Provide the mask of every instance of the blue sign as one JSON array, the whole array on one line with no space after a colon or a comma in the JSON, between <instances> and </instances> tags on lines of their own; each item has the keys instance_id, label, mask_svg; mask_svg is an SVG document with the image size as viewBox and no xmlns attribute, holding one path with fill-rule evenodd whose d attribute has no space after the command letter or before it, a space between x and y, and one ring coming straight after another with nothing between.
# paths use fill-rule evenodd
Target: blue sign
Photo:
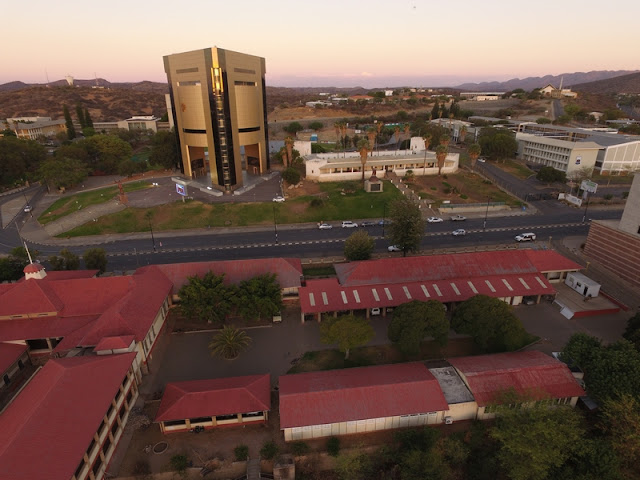
<instances>
[{"instance_id":1,"label":"blue sign","mask_svg":"<svg viewBox=\"0 0 640 480\"><path fill-rule=\"evenodd\" d=\"M187 195L185 186L180 184L176 184L176 192L180 195L185 196Z\"/></svg>"}]
</instances>

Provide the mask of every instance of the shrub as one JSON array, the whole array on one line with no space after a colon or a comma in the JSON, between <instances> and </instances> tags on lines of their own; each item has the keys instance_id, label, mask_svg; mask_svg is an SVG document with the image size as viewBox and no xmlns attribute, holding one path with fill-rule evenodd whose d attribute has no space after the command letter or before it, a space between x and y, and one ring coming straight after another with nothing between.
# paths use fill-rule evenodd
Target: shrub
<instances>
[{"instance_id":1,"label":"shrub","mask_svg":"<svg viewBox=\"0 0 640 480\"><path fill-rule=\"evenodd\" d=\"M443 190L444 195L445 194L450 194L451 192L451 188L447 187Z\"/></svg>"},{"instance_id":2,"label":"shrub","mask_svg":"<svg viewBox=\"0 0 640 480\"><path fill-rule=\"evenodd\" d=\"M322 207L324 205L324 201L320 198L316 198L318 197L314 198L310 201L310 206L316 208Z\"/></svg>"},{"instance_id":3,"label":"shrub","mask_svg":"<svg viewBox=\"0 0 640 480\"><path fill-rule=\"evenodd\" d=\"M279 448L274 441L266 441L260 451L260 455L263 459L270 460L274 459L279 452Z\"/></svg>"},{"instance_id":4,"label":"shrub","mask_svg":"<svg viewBox=\"0 0 640 480\"><path fill-rule=\"evenodd\" d=\"M292 444L291 445L291 451L294 456L299 456L304 455L309 452L310 448L309 448L308 444L303 441L297 441Z\"/></svg>"},{"instance_id":5,"label":"shrub","mask_svg":"<svg viewBox=\"0 0 640 480\"><path fill-rule=\"evenodd\" d=\"M621 195L623 199L627 199L629 194L629 193L627 190L626 192L622 192L622 195Z\"/></svg>"},{"instance_id":6,"label":"shrub","mask_svg":"<svg viewBox=\"0 0 640 480\"><path fill-rule=\"evenodd\" d=\"M442 182L442 184L446 187L451 188L451 185L447 182Z\"/></svg>"},{"instance_id":7,"label":"shrub","mask_svg":"<svg viewBox=\"0 0 640 480\"><path fill-rule=\"evenodd\" d=\"M468 196L464 194L461 194L460 197L462 199L468 199Z\"/></svg>"},{"instance_id":8,"label":"shrub","mask_svg":"<svg viewBox=\"0 0 640 480\"><path fill-rule=\"evenodd\" d=\"M246 461L248 458L249 449L247 445L242 444L237 446L234 449L234 453L236 461Z\"/></svg>"},{"instance_id":9,"label":"shrub","mask_svg":"<svg viewBox=\"0 0 640 480\"><path fill-rule=\"evenodd\" d=\"M293 185L299 183L301 177L300 173L297 169L292 167L289 167L282 172L282 177L288 184Z\"/></svg>"},{"instance_id":10,"label":"shrub","mask_svg":"<svg viewBox=\"0 0 640 480\"><path fill-rule=\"evenodd\" d=\"M431 190L436 191L437 191L437 187L432 187L434 186L430 187Z\"/></svg>"},{"instance_id":11,"label":"shrub","mask_svg":"<svg viewBox=\"0 0 640 480\"><path fill-rule=\"evenodd\" d=\"M330 456L336 457L339 455L340 449L340 440L338 437L332 436L327 441L327 451Z\"/></svg>"},{"instance_id":12,"label":"shrub","mask_svg":"<svg viewBox=\"0 0 640 480\"><path fill-rule=\"evenodd\" d=\"M188 457L185 455L178 454L172 456L170 460L170 464L172 469L181 474L185 472L188 466L189 462Z\"/></svg>"},{"instance_id":13,"label":"shrub","mask_svg":"<svg viewBox=\"0 0 640 480\"><path fill-rule=\"evenodd\" d=\"M143 476L146 475L150 475L151 471L149 463L147 460L140 460L135 463L133 470L134 475L138 476L139 475Z\"/></svg>"}]
</instances>

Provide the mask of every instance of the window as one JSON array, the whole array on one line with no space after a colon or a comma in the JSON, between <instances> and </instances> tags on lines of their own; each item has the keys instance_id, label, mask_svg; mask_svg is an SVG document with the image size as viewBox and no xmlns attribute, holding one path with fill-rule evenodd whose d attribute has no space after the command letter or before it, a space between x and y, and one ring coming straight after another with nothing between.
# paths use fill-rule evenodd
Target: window
<instances>
[{"instance_id":1,"label":"window","mask_svg":"<svg viewBox=\"0 0 640 480\"><path fill-rule=\"evenodd\" d=\"M106 437L105 442L102 448L102 451L106 458L107 454L107 453L112 443L111 444L111 440L107 435L107 439Z\"/></svg>"},{"instance_id":2,"label":"window","mask_svg":"<svg viewBox=\"0 0 640 480\"><path fill-rule=\"evenodd\" d=\"M116 419L113 423L111 430L111 432L115 439L115 437L119 427L117 420Z\"/></svg>"},{"instance_id":3,"label":"window","mask_svg":"<svg viewBox=\"0 0 640 480\"><path fill-rule=\"evenodd\" d=\"M253 412L243 413L242 416L244 418L259 417L263 416L263 412L261 411L257 411L259 412Z\"/></svg>"},{"instance_id":4,"label":"window","mask_svg":"<svg viewBox=\"0 0 640 480\"><path fill-rule=\"evenodd\" d=\"M165 427L172 426L185 426L185 424L184 420L174 420L170 421L165 421L164 423Z\"/></svg>"},{"instance_id":5,"label":"window","mask_svg":"<svg viewBox=\"0 0 640 480\"><path fill-rule=\"evenodd\" d=\"M96 459L92 469L93 472L96 477L98 476L98 473L102 465L102 461L100 457L98 456Z\"/></svg>"},{"instance_id":6,"label":"window","mask_svg":"<svg viewBox=\"0 0 640 480\"><path fill-rule=\"evenodd\" d=\"M220 415L216 416L216 420L219 421L229 420L233 419L237 419L237 415L233 415Z\"/></svg>"},{"instance_id":7,"label":"window","mask_svg":"<svg viewBox=\"0 0 640 480\"><path fill-rule=\"evenodd\" d=\"M202 423L211 422L211 417L200 417L196 418L190 419L191 424L196 423Z\"/></svg>"}]
</instances>

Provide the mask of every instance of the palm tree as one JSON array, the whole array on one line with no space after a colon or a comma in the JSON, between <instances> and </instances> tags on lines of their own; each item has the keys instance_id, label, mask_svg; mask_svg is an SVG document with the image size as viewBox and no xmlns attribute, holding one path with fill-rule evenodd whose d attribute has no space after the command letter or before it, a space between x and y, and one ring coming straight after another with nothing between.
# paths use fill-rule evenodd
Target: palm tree
<instances>
[{"instance_id":1,"label":"palm tree","mask_svg":"<svg viewBox=\"0 0 640 480\"><path fill-rule=\"evenodd\" d=\"M382 127L384 126L384 122L378 122L376 125L377 132L377 136L379 137L381 132ZM379 154L379 146L378 148L378 156Z\"/></svg>"},{"instance_id":2,"label":"palm tree","mask_svg":"<svg viewBox=\"0 0 640 480\"><path fill-rule=\"evenodd\" d=\"M293 138L289 136L285 139L285 143L288 161L285 161L285 167L289 166L292 162L293 156L293 148L294 142Z\"/></svg>"},{"instance_id":3,"label":"palm tree","mask_svg":"<svg viewBox=\"0 0 640 480\"><path fill-rule=\"evenodd\" d=\"M396 145L396 156L398 150L400 138L400 127L396 125L394 128L394 132L396 137L397 144Z\"/></svg>"},{"instance_id":4,"label":"palm tree","mask_svg":"<svg viewBox=\"0 0 640 480\"><path fill-rule=\"evenodd\" d=\"M340 122L340 131L342 136L343 152L343 157L347 158L346 157L346 140L347 126L345 122Z\"/></svg>"},{"instance_id":5,"label":"palm tree","mask_svg":"<svg viewBox=\"0 0 640 480\"><path fill-rule=\"evenodd\" d=\"M459 131L458 142L461 143L465 143L465 139L467 131L467 127L464 125L462 125Z\"/></svg>"},{"instance_id":6,"label":"palm tree","mask_svg":"<svg viewBox=\"0 0 640 480\"><path fill-rule=\"evenodd\" d=\"M423 170L423 175L427 174L426 173L426 168L427 152L428 148L430 145L432 137L431 134L426 134L422 136L425 146L425 152Z\"/></svg>"},{"instance_id":7,"label":"palm tree","mask_svg":"<svg viewBox=\"0 0 640 480\"><path fill-rule=\"evenodd\" d=\"M448 151L447 147L446 146L441 144L436 149L436 155L438 167L438 173L439 177L441 175L441 171L444 166L446 157L447 157Z\"/></svg>"},{"instance_id":8,"label":"palm tree","mask_svg":"<svg viewBox=\"0 0 640 480\"><path fill-rule=\"evenodd\" d=\"M367 135L369 142L369 146L371 147L371 151L375 150L376 134L376 129L372 127L367 130Z\"/></svg>"},{"instance_id":9,"label":"palm tree","mask_svg":"<svg viewBox=\"0 0 640 480\"><path fill-rule=\"evenodd\" d=\"M213 337L209 344L209 348L212 356L218 355L225 359L229 360L237 358L241 352L247 348L251 343L252 339L247 334L247 333L232 326L225 325L221 331Z\"/></svg>"},{"instance_id":10,"label":"palm tree","mask_svg":"<svg viewBox=\"0 0 640 480\"><path fill-rule=\"evenodd\" d=\"M337 121L334 124L334 126L336 134L336 145L338 145L339 141L340 132L341 130L340 128L341 122Z\"/></svg>"},{"instance_id":11,"label":"palm tree","mask_svg":"<svg viewBox=\"0 0 640 480\"><path fill-rule=\"evenodd\" d=\"M450 142L451 138L448 134L444 134L440 136L439 142L441 146L448 147L448 146Z\"/></svg>"},{"instance_id":12,"label":"palm tree","mask_svg":"<svg viewBox=\"0 0 640 480\"><path fill-rule=\"evenodd\" d=\"M370 148L368 140L363 138L358 143L357 147L361 157L362 171L362 179L363 185L365 178L365 167L367 159L368 154L370 150Z\"/></svg>"},{"instance_id":13,"label":"palm tree","mask_svg":"<svg viewBox=\"0 0 640 480\"><path fill-rule=\"evenodd\" d=\"M409 124L405 124L403 128L404 128L404 135L405 135L407 140L410 140L411 136L410 135L410 126Z\"/></svg>"},{"instance_id":14,"label":"palm tree","mask_svg":"<svg viewBox=\"0 0 640 480\"><path fill-rule=\"evenodd\" d=\"M472 169L475 169L477 159L478 159L481 153L481 148L479 144L475 143L471 145L470 145L468 149L468 153L471 160L471 163Z\"/></svg>"}]
</instances>

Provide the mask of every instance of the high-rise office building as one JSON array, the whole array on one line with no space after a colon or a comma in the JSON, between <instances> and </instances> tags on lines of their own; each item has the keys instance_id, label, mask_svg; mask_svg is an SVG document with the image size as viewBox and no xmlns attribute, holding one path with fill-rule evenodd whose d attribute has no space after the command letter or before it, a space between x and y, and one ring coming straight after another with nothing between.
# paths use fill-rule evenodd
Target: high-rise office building
<instances>
[{"instance_id":1,"label":"high-rise office building","mask_svg":"<svg viewBox=\"0 0 640 480\"><path fill-rule=\"evenodd\" d=\"M184 175L188 178L198 180L226 193L230 193L246 184L247 176L264 174L269 168L265 84L265 59L259 57L213 47L200 50L163 56L170 91L171 111L179 142Z\"/></svg>"}]
</instances>

